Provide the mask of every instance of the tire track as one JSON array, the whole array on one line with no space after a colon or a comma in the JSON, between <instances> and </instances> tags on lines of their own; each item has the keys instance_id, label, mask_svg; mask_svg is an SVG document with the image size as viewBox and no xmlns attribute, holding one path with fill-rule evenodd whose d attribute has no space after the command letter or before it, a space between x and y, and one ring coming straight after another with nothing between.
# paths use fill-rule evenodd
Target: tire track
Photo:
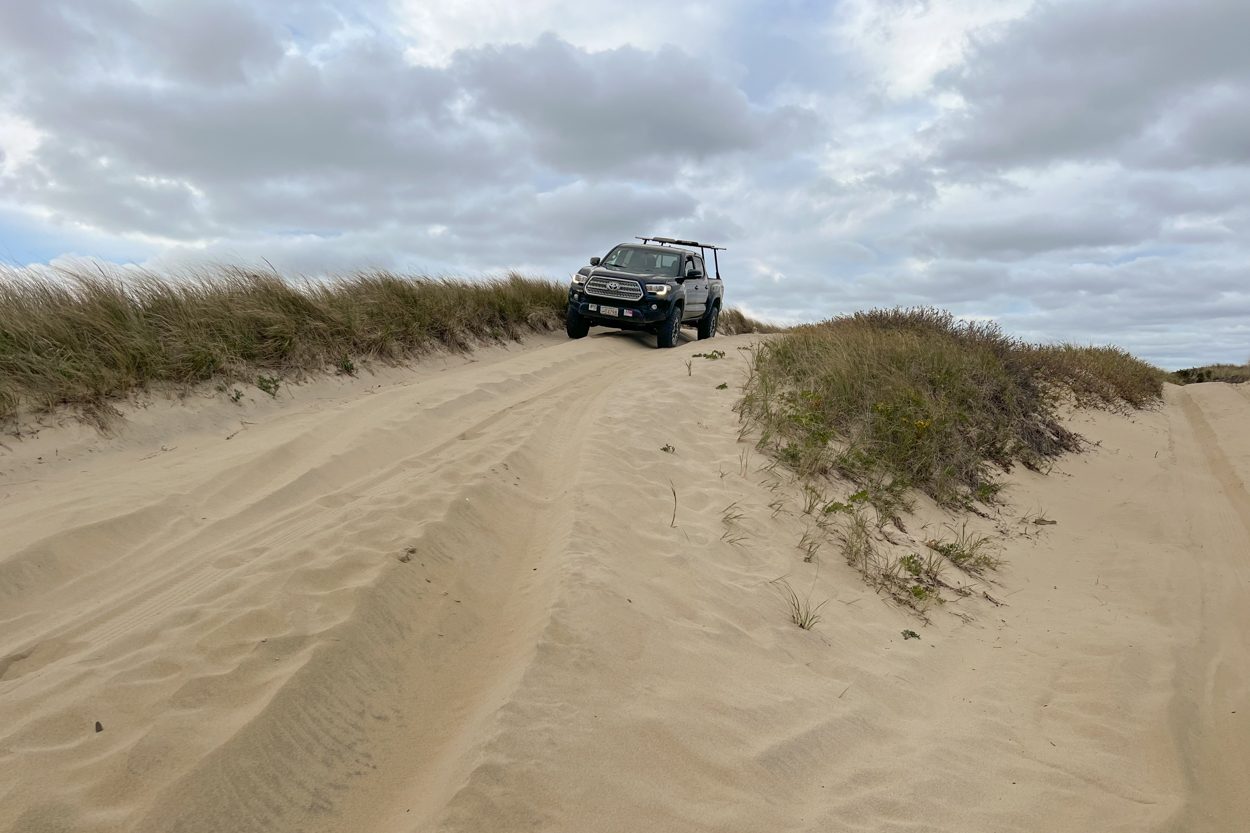
<instances>
[{"instance_id":1,"label":"tire track","mask_svg":"<svg viewBox=\"0 0 1250 833\"><path fill-rule=\"evenodd\" d=\"M91 495L109 494L114 508L139 491L117 467L95 467L108 480L79 478L55 497L63 512L80 500L94 511L42 538L28 524L21 552L0 554L0 565L38 558L52 540L108 543L107 558L76 562L68 549L38 587L20 587L26 611L0 639L6 670L0 691L0 831L62 826L84 831L235 831L373 829L389 813L406 822L435 816L472 767L479 737L524 671L548 617L569 532L575 471L599 421L603 392L651 363L635 341L607 340L523 352L500 363L434 378L427 386L399 386L337 408L253 428L220 459L207 449L125 514L93 505ZM423 797L417 806L391 807L378 797L395 795ZM174 505L192 507L169 523L159 517ZM103 715L105 734L81 733ZM17 518L21 505L4 506L5 517Z\"/></svg>"},{"instance_id":2,"label":"tire track","mask_svg":"<svg viewBox=\"0 0 1250 833\"><path fill-rule=\"evenodd\" d=\"M1218 435L1191 394L1185 391L1181 402L1184 413L1197 436L1207 465L1220 485L1222 493L1230 505L1247 536L1250 537L1250 492L1232 464L1220 443Z\"/></svg>"}]
</instances>

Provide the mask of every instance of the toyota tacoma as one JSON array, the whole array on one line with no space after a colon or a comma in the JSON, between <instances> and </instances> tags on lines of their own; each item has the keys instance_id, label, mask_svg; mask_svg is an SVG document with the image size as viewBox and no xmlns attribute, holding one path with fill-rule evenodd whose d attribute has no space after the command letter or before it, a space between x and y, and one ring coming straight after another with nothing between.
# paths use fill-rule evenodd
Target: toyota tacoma
<instances>
[{"instance_id":1,"label":"toyota tacoma","mask_svg":"<svg viewBox=\"0 0 1250 833\"><path fill-rule=\"evenodd\" d=\"M670 348L678 344L681 325L696 326L699 340L715 336L724 292L719 270L718 253L724 248L700 242L662 237L638 237L641 242L616 245L604 258L595 257L573 277L569 288L566 330L569 338L585 338L591 326L607 326L620 329L653 332L657 338L657 347ZM709 274L705 263L706 253L711 251L714 271Z\"/></svg>"}]
</instances>

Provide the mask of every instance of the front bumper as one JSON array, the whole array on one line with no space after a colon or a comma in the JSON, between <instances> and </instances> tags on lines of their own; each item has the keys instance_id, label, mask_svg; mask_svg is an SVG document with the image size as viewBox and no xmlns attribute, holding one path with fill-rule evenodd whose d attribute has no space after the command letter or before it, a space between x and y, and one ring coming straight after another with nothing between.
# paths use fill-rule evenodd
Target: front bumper
<instances>
[{"instance_id":1,"label":"front bumper","mask_svg":"<svg viewBox=\"0 0 1250 833\"><path fill-rule=\"evenodd\" d=\"M665 320L669 312L671 301L652 296L645 296L640 300L633 302L601 298L591 295L579 290L570 290L569 297L570 309L597 325L625 328L638 328L651 326Z\"/></svg>"}]
</instances>

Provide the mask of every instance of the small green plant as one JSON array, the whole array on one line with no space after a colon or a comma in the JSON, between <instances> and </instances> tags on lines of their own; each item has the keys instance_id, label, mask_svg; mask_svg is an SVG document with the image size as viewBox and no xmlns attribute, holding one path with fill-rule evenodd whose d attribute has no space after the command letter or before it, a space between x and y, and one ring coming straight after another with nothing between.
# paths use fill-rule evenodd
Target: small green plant
<instances>
[{"instance_id":1,"label":"small green plant","mask_svg":"<svg viewBox=\"0 0 1250 833\"><path fill-rule=\"evenodd\" d=\"M958 530L948 527L954 534L953 540L938 540L932 539L925 542L928 548L944 556L959 569L971 574L980 574L1001 566L1001 560L990 552L991 540L988 536L968 531L966 520Z\"/></svg>"},{"instance_id":2,"label":"small green plant","mask_svg":"<svg viewBox=\"0 0 1250 833\"><path fill-rule=\"evenodd\" d=\"M336 370L339 375L356 376L356 368L352 359L346 355L342 355L336 363Z\"/></svg>"},{"instance_id":3,"label":"small green plant","mask_svg":"<svg viewBox=\"0 0 1250 833\"><path fill-rule=\"evenodd\" d=\"M671 454L675 454L675 448L670 444L666 444L661 446L660 450L665 453Z\"/></svg>"},{"instance_id":4,"label":"small green plant","mask_svg":"<svg viewBox=\"0 0 1250 833\"><path fill-rule=\"evenodd\" d=\"M984 504L993 504L1002 488L1002 483L982 482L976 486L974 493L975 499Z\"/></svg>"},{"instance_id":5,"label":"small green plant","mask_svg":"<svg viewBox=\"0 0 1250 833\"><path fill-rule=\"evenodd\" d=\"M235 388L229 395L230 402L237 404L240 402L244 395L242 390Z\"/></svg>"},{"instance_id":6,"label":"small green plant","mask_svg":"<svg viewBox=\"0 0 1250 833\"><path fill-rule=\"evenodd\" d=\"M802 458L802 451L800 447L796 445L791 444L783 447L778 450L778 459L786 465L792 468L797 468Z\"/></svg>"},{"instance_id":7,"label":"small green plant","mask_svg":"<svg viewBox=\"0 0 1250 833\"><path fill-rule=\"evenodd\" d=\"M687 360L685 362L688 372L688 376L692 376L692 367L693 363L692 360Z\"/></svg>"},{"instance_id":8,"label":"small green plant","mask_svg":"<svg viewBox=\"0 0 1250 833\"><path fill-rule=\"evenodd\" d=\"M920 639L919 634L913 630L909 629L905 629L900 632L905 641L912 639Z\"/></svg>"},{"instance_id":9,"label":"small green plant","mask_svg":"<svg viewBox=\"0 0 1250 833\"><path fill-rule=\"evenodd\" d=\"M691 354L696 358L701 357L710 360L718 360L724 358L727 354L721 350L713 350L708 352Z\"/></svg>"},{"instance_id":10,"label":"small green plant","mask_svg":"<svg viewBox=\"0 0 1250 833\"><path fill-rule=\"evenodd\" d=\"M725 382L723 382L715 387L718 390L723 390L728 389L729 385Z\"/></svg>"},{"instance_id":11,"label":"small green plant","mask_svg":"<svg viewBox=\"0 0 1250 833\"><path fill-rule=\"evenodd\" d=\"M828 603L827 599L813 606L810 593L805 597L800 597L783 577L770 582L779 589L788 607L791 621L800 628L806 630L811 630L823 619L819 611Z\"/></svg>"},{"instance_id":12,"label":"small green plant","mask_svg":"<svg viewBox=\"0 0 1250 833\"><path fill-rule=\"evenodd\" d=\"M276 398L280 384L280 380L277 376L258 375L255 386L272 397Z\"/></svg>"}]
</instances>

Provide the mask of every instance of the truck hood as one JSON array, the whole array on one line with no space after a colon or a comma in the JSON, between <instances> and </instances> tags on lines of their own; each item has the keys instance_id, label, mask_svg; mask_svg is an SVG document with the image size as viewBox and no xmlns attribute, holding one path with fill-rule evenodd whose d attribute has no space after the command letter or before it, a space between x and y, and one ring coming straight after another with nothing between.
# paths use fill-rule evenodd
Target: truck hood
<instances>
[{"instance_id":1,"label":"truck hood","mask_svg":"<svg viewBox=\"0 0 1250 833\"><path fill-rule=\"evenodd\" d=\"M579 274L585 275L588 279L592 277L600 277L609 279L614 278L632 280L642 283L649 282L655 283L664 282L673 283L676 279L672 276L641 273L634 273L615 269L596 267L584 267L579 270Z\"/></svg>"}]
</instances>

